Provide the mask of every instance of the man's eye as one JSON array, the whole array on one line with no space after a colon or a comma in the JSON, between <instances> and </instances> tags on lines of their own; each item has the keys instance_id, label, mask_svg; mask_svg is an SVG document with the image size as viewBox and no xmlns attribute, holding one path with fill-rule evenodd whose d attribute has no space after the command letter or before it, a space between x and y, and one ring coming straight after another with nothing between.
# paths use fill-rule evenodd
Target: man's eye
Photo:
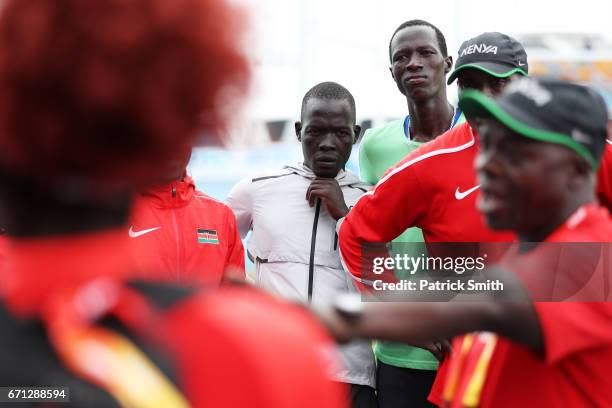
<instances>
[{"instance_id":1,"label":"man's eye","mask_svg":"<svg viewBox=\"0 0 612 408\"><path fill-rule=\"evenodd\" d=\"M499 79L501 80L497 80L494 85L497 89L501 89L505 86L507 81L505 80Z\"/></svg>"},{"instance_id":2,"label":"man's eye","mask_svg":"<svg viewBox=\"0 0 612 408\"><path fill-rule=\"evenodd\" d=\"M513 163L517 163L521 162L524 157L524 155L520 153L519 148L515 144L511 143L504 143L497 147L502 157L503 157L508 161Z\"/></svg>"}]
</instances>

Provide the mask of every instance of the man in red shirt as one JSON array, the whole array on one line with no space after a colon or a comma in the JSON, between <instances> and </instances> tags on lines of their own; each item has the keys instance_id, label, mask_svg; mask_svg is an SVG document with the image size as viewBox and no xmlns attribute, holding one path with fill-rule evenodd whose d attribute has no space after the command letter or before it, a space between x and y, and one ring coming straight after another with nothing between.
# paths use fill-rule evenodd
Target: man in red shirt
<instances>
[{"instance_id":1,"label":"man in red shirt","mask_svg":"<svg viewBox=\"0 0 612 408\"><path fill-rule=\"evenodd\" d=\"M471 407L612 406L612 379L608 374L612 358L612 305L602 302L539 303L513 297L514 301L461 303L358 303L345 299L337 303L334 311L323 313L329 327L341 338L369 336L396 340L419 341L450 337L477 331L457 338L443 386L442 398L436 402L448 407ZM543 253L546 243L601 243L596 258L602 271L610 274L609 243L612 239L612 220L607 211L596 203L594 175L603 155L606 133L606 110L604 101L596 92L586 87L552 79L521 79L507 88L500 98L494 100L474 90L462 93L459 104L470 120L475 117L482 144L475 163L482 192L477 204L491 229L513 229L521 243L521 251L503 267L517 274L518 282L506 273L507 291L503 296L533 296L537 287L530 286L529 273L547 274L550 261ZM606 293L599 288L599 295L578 300L605 300ZM580 273L589 273L589 269L574 262ZM523 265L528 260L531 267L527 269Z\"/></svg>"},{"instance_id":2,"label":"man in red shirt","mask_svg":"<svg viewBox=\"0 0 612 408\"><path fill-rule=\"evenodd\" d=\"M609 137L606 141L606 147L600 168L597 175L598 177L598 185L597 190L598 198L601 204L609 209L612 214L612 139L612 134L609 134Z\"/></svg>"},{"instance_id":3,"label":"man in red shirt","mask_svg":"<svg viewBox=\"0 0 612 408\"><path fill-rule=\"evenodd\" d=\"M407 228L413 226L421 227L426 242L488 242L511 241L515 237L508 232L492 231L484 223L481 215L476 211L475 204L479 186L473 166L479 143L478 136L466 121L411 153L394 168L389 170L373 189L363 196L346 217L338 223L340 254L346 268L360 284L370 286L373 276L363 277L361 271L361 244L389 242ZM509 82L518 77L528 75L527 56L521 44L509 36L499 33L485 33L464 42L460 48L455 70L449 76L449 84L457 77L459 89L477 89L491 95L498 95Z\"/></svg>"},{"instance_id":4,"label":"man in red shirt","mask_svg":"<svg viewBox=\"0 0 612 408\"><path fill-rule=\"evenodd\" d=\"M197 190L193 180L186 174L185 167L189 159L190 153L182 155L182 160L173 160L167 167L168 173L171 177L169 182L148 189L137 195L132 211L128 233L133 251L135 263L133 273L134 278L150 281L185 283L200 283L218 285L226 278L245 279L244 252L236 224L235 216L229 207L221 202Z\"/></svg>"}]
</instances>

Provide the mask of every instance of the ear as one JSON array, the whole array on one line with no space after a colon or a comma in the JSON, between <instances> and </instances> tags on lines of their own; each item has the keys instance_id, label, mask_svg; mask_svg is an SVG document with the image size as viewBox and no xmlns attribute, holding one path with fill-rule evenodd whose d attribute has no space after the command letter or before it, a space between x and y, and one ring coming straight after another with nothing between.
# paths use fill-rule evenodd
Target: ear
<instances>
[{"instance_id":1,"label":"ear","mask_svg":"<svg viewBox=\"0 0 612 408\"><path fill-rule=\"evenodd\" d=\"M360 139L362 130L361 126L357 125L355 125L353 129L354 129L355 137L353 143L354 145Z\"/></svg>"},{"instance_id":2,"label":"ear","mask_svg":"<svg viewBox=\"0 0 612 408\"><path fill-rule=\"evenodd\" d=\"M301 135L302 125L300 121L296 121L294 125L295 129L295 131L298 141L302 142L301 141Z\"/></svg>"},{"instance_id":3,"label":"ear","mask_svg":"<svg viewBox=\"0 0 612 408\"><path fill-rule=\"evenodd\" d=\"M445 57L445 72L447 75L450 71L451 72L453 65L453 60L452 56L448 55L450 56Z\"/></svg>"}]
</instances>

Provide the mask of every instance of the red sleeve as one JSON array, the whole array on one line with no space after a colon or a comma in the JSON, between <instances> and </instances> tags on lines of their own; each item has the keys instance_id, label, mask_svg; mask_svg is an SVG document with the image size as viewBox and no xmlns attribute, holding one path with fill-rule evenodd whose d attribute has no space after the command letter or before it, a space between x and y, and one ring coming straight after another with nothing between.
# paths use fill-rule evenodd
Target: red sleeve
<instances>
[{"instance_id":1,"label":"red sleeve","mask_svg":"<svg viewBox=\"0 0 612 408\"><path fill-rule=\"evenodd\" d=\"M598 174L597 195L601 204L609 209L612 214L612 142L607 141L606 146Z\"/></svg>"},{"instance_id":2,"label":"red sleeve","mask_svg":"<svg viewBox=\"0 0 612 408\"><path fill-rule=\"evenodd\" d=\"M245 266L245 257L243 245L236 224L236 219L232 211L228 207L227 216L227 220L228 234L226 235L233 237L228 246L227 263L226 261L225 275L243 280L246 279Z\"/></svg>"},{"instance_id":3,"label":"red sleeve","mask_svg":"<svg viewBox=\"0 0 612 408\"><path fill-rule=\"evenodd\" d=\"M359 200L343 220L339 228L339 245L341 258L344 266L356 280L358 284L371 286L375 276L368 273L372 270L371 259L384 251L380 246L368 251L368 257L362 261L362 245L369 243L387 243L395 238L409 227L418 226L418 222L427 211L428 205L426 196L423 192L413 167L414 159L422 154L421 149L417 149L409 155L393 169L389 170L383 178L368 192L363 196ZM364 275L363 271L369 271Z\"/></svg>"},{"instance_id":4,"label":"red sleeve","mask_svg":"<svg viewBox=\"0 0 612 408\"><path fill-rule=\"evenodd\" d=\"M548 363L555 363L572 354L589 349L604 346L609 347L612 343L612 303L596 302L582 302L548 303L536 302L534 305L540 321L545 350L545 358Z\"/></svg>"},{"instance_id":5,"label":"red sleeve","mask_svg":"<svg viewBox=\"0 0 612 408\"><path fill-rule=\"evenodd\" d=\"M427 399L431 403L437 406L442 406L443 402L443 393L448 369L449 361L448 357L441 362L439 367L437 371L435 379Z\"/></svg>"}]
</instances>

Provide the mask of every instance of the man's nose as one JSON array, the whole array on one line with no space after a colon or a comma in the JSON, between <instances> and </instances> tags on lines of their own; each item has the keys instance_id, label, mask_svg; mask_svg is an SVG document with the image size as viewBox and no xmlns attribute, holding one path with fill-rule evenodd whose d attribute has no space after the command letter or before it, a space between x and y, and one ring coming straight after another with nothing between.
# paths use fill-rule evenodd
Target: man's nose
<instances>
[{"instance_id":1,"label":"man's nose","mask_svg":"<svg viewBox=\"0 0 612 408\"><path fill-rule=\"evenodd\" d=\"M406 68L411 71L414 71L422 69L423 65L421 58L417 55L413 54L409 59L408 63Z\"/></svg>"},{"instance_id":2,"label":"man's nose","mask_svg":"<svg viewBox=\"0 0 612 408\"><path fill-rule=\"evenodd\" d=\"M477 173L479 182L482 183L483 179L492 178L499 175L500 166L495 154L492 149L486 149L486 150L481 147L475 159L474 166Z\"/></svg>"},{"instance_id":3,"label":"man's nose","mask_svg":"<svg viewBox=\"0 0 612 408\"><path fill-rule=\"evenodd\" d=\"M335 141L336 137L333 131L334 130L330 130L325 133L322 137L319 144L319 149L326 150L335 150L336 148Z\"/></svg>"}]
</instances>

